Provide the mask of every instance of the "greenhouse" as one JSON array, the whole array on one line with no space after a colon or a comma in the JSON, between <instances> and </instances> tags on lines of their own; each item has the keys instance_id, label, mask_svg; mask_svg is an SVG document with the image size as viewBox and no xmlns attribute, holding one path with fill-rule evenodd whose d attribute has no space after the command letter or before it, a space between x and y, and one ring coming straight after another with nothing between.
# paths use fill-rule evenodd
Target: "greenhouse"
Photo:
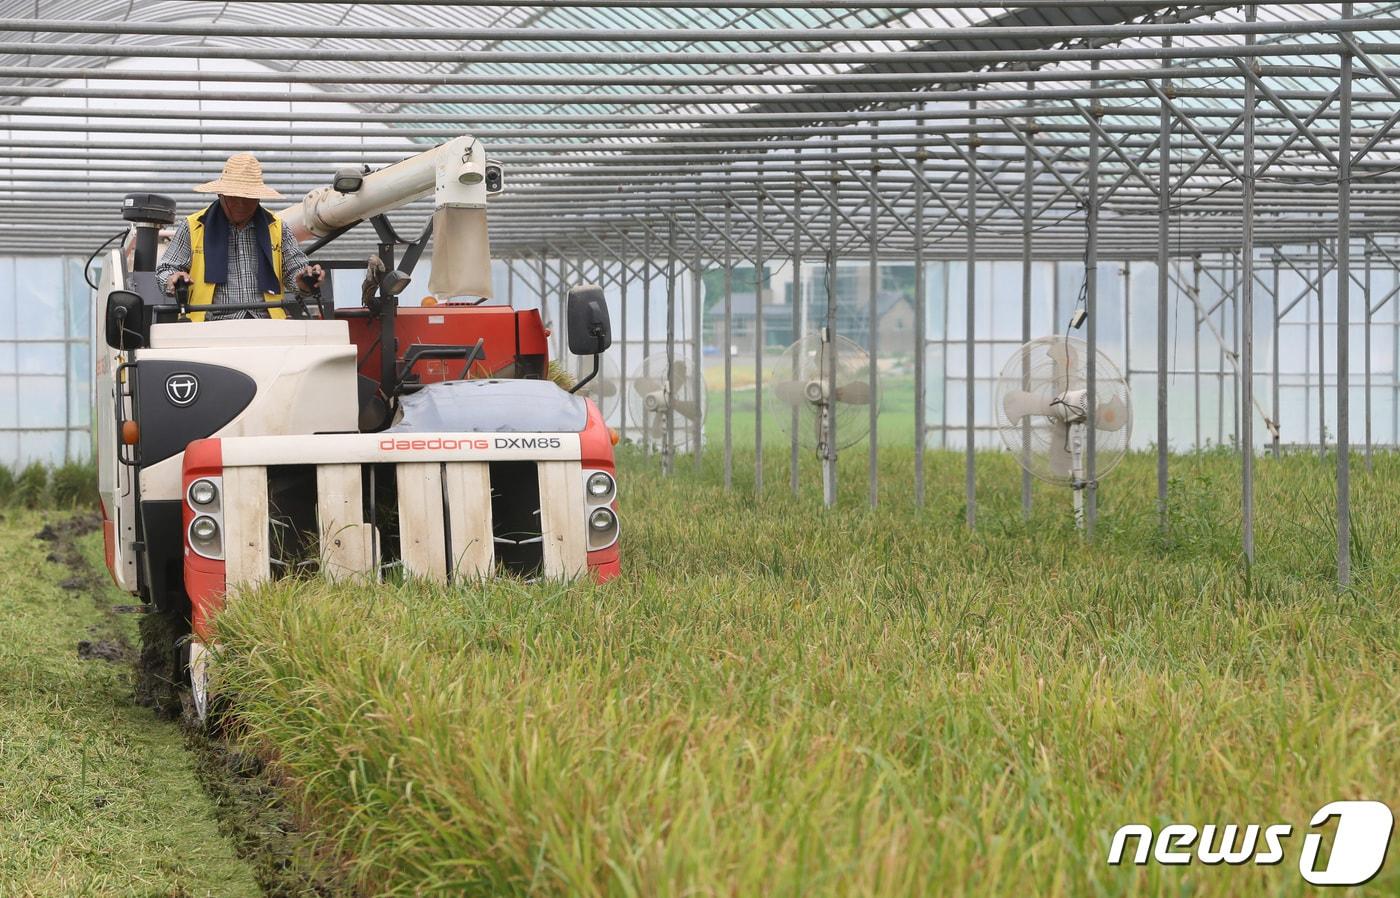
<instances>
[{"instance_id":1,"label":"greenhouse","mask_svg":"<svg viewBox=\"0 0 1400 898\"><path fill-rule=\"evenodd\" d=\"M1330 884L1310 827L1352 833L1397 784L1393 742L1400 572L1400 3L837 0L378 0L0 0L0 529L14 530L14 572L58 564L40 590L94 593L93 635L128 611L142 620L126 637L138 701L269 774L282 823L218 819L224 861L254 864L257 894L967 894L1299 894L1314 884L1364 885L1335 846ZM80 894L107 874L69 870L22 838L0 894ZM1251 847L1239 863L1210 860L1216 825L1296 823L1283 875ZM152 894L224 894L194 856ZM265 845L268 832L302 833L326 881ZM225 804L207 769L238 764L200 754L193 806ZM31 672L32 725L55 745L89 745L47 719ZM1178 826L1201 838L1181 861L1162 861ZM168 834L131 828L144 864ZM77 614L54 598L24 612ZM247 731L210 731L225 712Z\"/></svg>"}]
</instances>

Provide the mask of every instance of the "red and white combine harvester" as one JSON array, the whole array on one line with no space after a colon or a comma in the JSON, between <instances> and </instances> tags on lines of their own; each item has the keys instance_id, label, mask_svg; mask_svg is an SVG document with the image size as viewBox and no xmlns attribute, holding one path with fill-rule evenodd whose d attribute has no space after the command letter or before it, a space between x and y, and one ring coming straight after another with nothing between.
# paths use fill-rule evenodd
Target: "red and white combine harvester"
<instances>
[{"instance_id":1,"label":"red and white combine harvester","mask_svg":"<svg viewBox=\"0 0 1400 898\"><path fill-rule=\"evenodd\" d=\"M492 294L486 216L487 198L502 189L502 174L481 143L466 135L378 171L341 170L332 187L317 189L279 215L323 267L366 269L359 307L336 309L332 296L272 303L278 318L192 322L204 308L166 297L155 280L160 228L174 221L174 201L147 193L127 196L122 214L133 226L126 248L108 253L93 313L105 332L96 355L97 450L107 563L117 585L142 599L141 610L166 622L142 656L169 659L171 672L190 671L196 712L207 713L205 677L211 618L238 587L313 573L372 581L400 574L463 585L502 573L529 578L615 577L619 570L617 490L613 449L616 438L592 401L563 388L550 378L547 332L538 311L480 304ZM568 350L599 360L612 341L601 288L582 285L567 296ZM326 260L314 254L363 221L377 232L378 259ZM430 195L434 198L434 217L416 240L400 240L384 213ZM397 300L431 239L433 305L400 308Z\"/></svg>"}]
</instances>

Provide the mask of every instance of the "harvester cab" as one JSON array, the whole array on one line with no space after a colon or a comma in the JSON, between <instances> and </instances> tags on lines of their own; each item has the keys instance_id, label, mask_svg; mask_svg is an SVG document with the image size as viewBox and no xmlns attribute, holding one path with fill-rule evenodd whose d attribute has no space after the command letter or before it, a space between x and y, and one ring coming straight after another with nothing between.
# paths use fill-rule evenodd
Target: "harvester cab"
<instances>
[{"instance_id":1,"label":"harvester cab","mask_svg":"<svg viewBox=\"0 0 1400 898\"><path fill-rule=\"evenodd\" d=\"M486 217L487 197L503 188L502 173L477 140L464 136L378 171L346 170L278 215L322 267L365 269L359 306L338 308L328 298L296 296L248 307L280 316L198 321L196 313L239 311L243 306L195 306L183 295L167 296L155 276L160 229L174 223L175 202L155 194L131 194L124 203L129 241L107 254L93 312L102 336L96 352L97 451L107 562L116 583L189 634L186 662L198 663L212 616L236 587L313 573L374 580L405 575L461 584L504 573L529 578L613 577L619 570L617 488L612 434L595 404L552 379L547 332L539 311L482 304L492 292ZM568 347L577 354L600 356L612 342L602 289L587 284L570 291L567 306ZM337 238L363 223L374 228L378 252L368 259L324 261L321 251ZM431 195L433 217L416 238L402 239L386 213ZM399 297L431 242L433 304L400 308Z\"/></svg>"}]
</instances>

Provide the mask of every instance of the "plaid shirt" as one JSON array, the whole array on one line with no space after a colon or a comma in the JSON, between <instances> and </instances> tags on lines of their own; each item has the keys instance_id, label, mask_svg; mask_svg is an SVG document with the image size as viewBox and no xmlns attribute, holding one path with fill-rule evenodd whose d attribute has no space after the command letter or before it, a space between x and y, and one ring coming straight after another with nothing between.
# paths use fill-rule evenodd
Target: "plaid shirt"
<instances>
[{"instance_id":1,"label":"plaid shirt","mask_svg":"<svg viewBox=\"0 0 1400 898\"><path fill-rule=\"evenodd\" d=\"M229 226L228 275L226 284L216 285L212 302L216 304L250 304L263 302L264 298L258 284L258 250L256 229L247 225L241 228ZM189 224L187 219L181 218L175 232L156 269L158 281L164 289L175 272L188 272L192 259ZM284 289L289 292L299 290L294 278L309 262L300 249L289 227L282 228L281 248ZM207 320L270 317L266 311L244 311L208 313ZM167 296L174 292L166 288Z\"/></svg>"}]
</instances>

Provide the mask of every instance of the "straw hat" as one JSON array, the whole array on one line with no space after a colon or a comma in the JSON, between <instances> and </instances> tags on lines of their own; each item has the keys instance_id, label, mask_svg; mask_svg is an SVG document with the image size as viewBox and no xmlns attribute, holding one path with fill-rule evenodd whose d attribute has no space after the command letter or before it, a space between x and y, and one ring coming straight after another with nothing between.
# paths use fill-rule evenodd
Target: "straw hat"
<instances>
[{"instance_id":1,"label":"straw hat","mask_svg":"<svg viewBox=\"0 0 1400 898\"><path fill-rule=\"evenodd\" d=\"M254 155L248 153L236 153L226 161L220 178L192 188L196 192L217 194L254 199L275 199L282 198L282 194L264 184L261 165Z\"/></svg>"}]
</instances>

